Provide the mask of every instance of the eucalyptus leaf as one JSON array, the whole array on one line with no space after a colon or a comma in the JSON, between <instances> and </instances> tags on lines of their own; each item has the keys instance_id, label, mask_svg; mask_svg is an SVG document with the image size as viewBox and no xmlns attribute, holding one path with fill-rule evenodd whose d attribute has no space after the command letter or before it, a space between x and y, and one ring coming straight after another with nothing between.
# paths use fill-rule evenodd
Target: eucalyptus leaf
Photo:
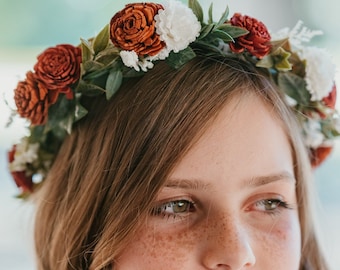
<instances>
[{"instance_id":1,"label":"eucalyptus leaf","mask_svg":"<svg viewBox=\"0 0 340 270\"><path fill-rule=\"evenodd\" d=\"M189 8L191 8L193 12L196 16L198 20L202 25L203 23L204 18L203 14L203 10L199 2L197 1L199 0L189 0L188 4Z\"/></svg>"},{"instance_id":2,"label":"eucalyptus leaf","mask_svg":"<svg viewBox=\"0 0 340 270\"><path fill-rule=\"evenodd\" d=\"M123 75L121 70L118 70L112 69L110 72L106 82L106 99L108 100L117 92L120 87L122 83Z\"/></svg>"},{"instance_id":3,"label":"eucalyptus leaf","mask_svg":"<svg viewBox=\"0 0 340 270\"><path fill-rule=\"evenodd\" d=\"M228 43L234 41L233 37L226 32L219 30L214 30L210 35L210 37L214 38L218 38L221 39L226 43Z\"/></svg>"},{"instance_id":4,"label":"eucalyptus leaf","mask_svg":"<svg viewBox=\"0 0 340 270\"><path fill-rule=\"evenodd\" d=\"M214 24L209 24L204 26L203 26L200 33L199 39L203 39L204 38L211 33L215 26Z\"/></svg>"},{"instance_id":5,"label":"eucalyptus leaf","mask_svg":"<svg viewBox=\"0 0 340 270\"><path fill-rule=\"evenodd\" d=\"M217 22L217 27L219 27L221 25L225 24L225 23L228 19L229 14L229 10L228 6L227 6L220 19L218 23Z\"/></svg>"},{"instance_id":6,"label":"eucalyptus leaf","mask_svg":"<svg viewBox=\"0 0 340 270\"><path fill-rule=\"evenodd\" d=\"M170 66L176 69L178 69L180 68L195 57L196 57L196 55L194 51L193 51L191 47L187 47L187 48L177 53L171 52L166 60L169 65Z\"/></svg>"},{"instance_id":7,"label":"eucalyptus leaf","mask_svg":"<svg viewBox=\"0 0 340 270\"><path fill-rule=\"evenodd\" d=\"M104 67L104 64L100 63L96 61L91 60L87 60L89 61L83 62L83 67L85 71L86 72L90 72L101 69Z\"/></svg>"},{"instance_id":8,"label":"eucalyptus leaf","mask_svg":"<svg viewBox=\"0 0 340 270\"><path fill-rule=\"evenodd\" d=\"M109 25L107 24L100 32L95 38L93 42L93 49L95 53L96 54L97 54L102 51L106 48L109 42Z\"/></svg>"},{"instance_id":9,"label":"eucalyptus leaf","mask_svg":"<svg viewBox=\"0 0 340 270\"><path fill-rule=\"evenodd\" d=\"M279 88L285 92L286 94L294 99L300 104L305 106L309 106L309 104L311 96L307 89L306 88L306 83L304 79L290 72L280 72L278 76L278 82Z\"/></svg>"},{"instance_id":10,"label":"eucalyptus leaf","mask_svg":"<svg viewBox=\"0 0 340 270\"><path fill-rule=\"evenodd\" d=\"M77 86L76 91L78 93L82 93L83 95L90 96L96 96L104 93L105 91L105 89L104 89L99 86L98 85L89 83L82 80L80 80Z\"/></svg>"},{"instance_id":11,"label":"eucalyptus leaf","mask_svg":"<svg viewBox=\"0 0 340 270\"><path fill-rule=\"evenodd\" d=\"M91 46L87 40L83 39L81 39L81 43L82 59L82 63L84 63L89 60L91 60L93 59L93 55L94 53L91 47Z\"/></svg>"},{"instance_id":12,"label":"eucalyptus leaf","mask_svg":"<svg viewBox=\"0 0 340 270\"><path fill-rule=\"evenodd\" d=\"M235 26L233 26L229 24L223 24L221 25L220 25L216 28L218 29L228 33L231 37L236 38L242 36L243 36L249 33L249 31L247 29Z\"/></svg>"},{"instance_id":13,"label":"eucalyptus leaf","mask_svg":"<svg viewBox=\"0 0 340 270\"><path fill-rule=\"evenodd\" d=\"M208 24L212 24L213 22L213 3L212 1L209 7L208 14Z\"/></svg>"}]
</instances>

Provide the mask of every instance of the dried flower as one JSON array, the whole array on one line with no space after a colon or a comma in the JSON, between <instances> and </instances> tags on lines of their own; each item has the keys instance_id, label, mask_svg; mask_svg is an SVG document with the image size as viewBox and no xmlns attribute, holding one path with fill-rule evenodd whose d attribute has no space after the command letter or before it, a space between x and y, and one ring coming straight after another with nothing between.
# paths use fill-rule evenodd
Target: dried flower
<instances>
[{"instance_id":1,"label":"dried flower","mask_svg":"<svg viewBox=\"0 0 340 270\"><path fill-rule=\"evenodd\" d=\"M25 81L20 81L17 86L14 93L14 98L17 108L18 114L22 117L27 118L31 121L32 125L40 125L44 124L47 120L48 112L48 106L49 102L48 91L43 84L36 80L35 76L32 72L28 72Z\"/></svg>"},{"instance_id":2,"label":"dried flower","mask_svg":"<svg viewBox=\"0 0 340 270\"><path fill-rule=\"evenodd\" d=\"M27 175L27 172L24 170L16 171L10 170L12 176L17 186L22 189L23 192L32 192L33 190L33 184L32 175ZM13 163L15 159L17 145L13 145L12 149L8 152L8 160L10 165Z\"/></svg>"},{"instance_id":3,"label":"dried flower","mask_svg":"<svg viewBox=\"0 0 340 270\"><path fill-rule=\"evenodd\" d=\"M307 90L310 92L312 101L319 101L328 96L332 90L334 82L335 72L335 67L329 54L323 49L318 48L314 47L306 47L301 50L301 59L306 60L306 72L305 79L307 86Z\"/></svg>"},{"instance_id":4,"label":"dried flower","mask_svg":"<svg viewBox=\"0 0 340 270\"><path fill-rule=\"evenodd\" d=\"M323 98L322 100L325 105L325 106L329 107L327 108L335 109L337 94L337 88L335 82L332 89L332 90L327 97Z\"/></svg>"},{"instance_id":5,"label":"dried flower","mask_svg":"<svg viewBox=\"0 0 340 270\"><path fill-rule=\"evenodd\" d=\"M156 25L156 31L158 35L160 35L161 40L165 42L168 50L176 53L184 49L200 35L201 26L197 18L189 7L185 6L183 3L175 1L167 1L164 5L164 9L160 10L155 17Z\"/></svg>"},{"instance_id":6,"label":"dried flower","mask_svg":"<svg viewBox=\"0 0 340 270\"><path fill-rule=\"evenodd\" d=\"M270 52L271 47L270 43L271 37L265 25L261 22L253 18L248 16L244 16L239 13L237 13L230 19L230 23L234 26L236 26L247 29L249 33L243 36L236 38L234 43L230 43L230 47L232 51L236 53L240 53L246 50L251 54L259 58L262 58Z\"/></svg>"},{"instance_id":7,"label":"dried flower","mask_svg":"<svg viewBox=\"0 0 340 270\"><path fill-rule=\"evenodd\" d=\"M315 168L319 166L330 154L333 148L332 146L321 146L323 147L319 147L316 149L311 149L310 158L311 156L311 164L313 168Z\"/></svg>"},{"instance_id":8,"label":"dried flower","mask_svg":"<svg viewBox=\"0 0 340 270\"><path fill-rule=\"evenodd\" d=\"M114 15L110 23L110 37L113 44L123 50L136 52L140 56L148 55L152 56L156 54L165 47L165 43L161 41L159 36L155 30L155 22L154 18L158 11L163 8L161 4L147 3L136 3L127 5L124 9Z\"/></svg>"},{"instance_id":9,"label":"dried flower","mask_svg":"<svg viewBox=\"0 0 340 270\"><path fill-rule=\"evenodd\" d=\"M81 49L67 44L62 44L47 49L41 54L38 57L38 61L34 67L37 79L41 81L45 86L49 90L57 91L56 96L60 93L65 93L68 99L73 99L73 93L71 87L74 84L79 80L80 74L81 53Z\"/></svg>"}]
</instances>

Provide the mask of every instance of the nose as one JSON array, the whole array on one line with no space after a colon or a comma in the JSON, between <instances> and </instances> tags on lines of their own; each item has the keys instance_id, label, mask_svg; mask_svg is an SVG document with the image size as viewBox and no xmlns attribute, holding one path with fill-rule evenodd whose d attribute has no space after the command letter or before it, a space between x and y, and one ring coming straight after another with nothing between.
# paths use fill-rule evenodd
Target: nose
<instances>
[{"instance_id":1,"label":"nose","mask_svg":"<svg viewBox=\"0 0 340 270\"><path fill-rule=\"evenodd\" d=\"M210 225L206 237L203 249L204 250L202 258L205 268L213 270L245 270L250 268L255 265L256 261L255 255L252 248L251 238L250 233L247 228L240 223L233 220L220 220Z\"/></svg>"}]
</instances>

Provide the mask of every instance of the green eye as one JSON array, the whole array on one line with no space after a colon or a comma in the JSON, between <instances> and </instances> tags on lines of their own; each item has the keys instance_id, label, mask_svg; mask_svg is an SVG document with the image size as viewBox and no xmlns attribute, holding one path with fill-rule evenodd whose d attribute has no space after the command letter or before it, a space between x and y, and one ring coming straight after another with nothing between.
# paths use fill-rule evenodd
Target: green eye
<instances>
[{"instance_id":1,"label":"green eye","mask_svg":"<svg viewBox=\"0 0 340 270\"><path fill-rule=\"evenodd\" d=\"M183 200L178 201L172 202L172 206L171 204L174 213L182 213L186 212L190 209L191 203L189 201Z\"/></svg>"},{"instance_id":2,"label":"green eye","mask_svg":"<svg viewBox=\"0 0 340 270\"><path fill-rule=\"evenodd\" d=\"M278 207L280 206L281 201L277 200L265 200L263 203L264 208L265 206L265 210L269 211L274 210Z\"/></svg>"},{"instance_id":3,"label":"green eye","mask_svg":"<svg viewBox=\"0 0 340 270\"><path fill-rule=\"evenodd\" d=\"M167 215L167 216L171 215L175 216L176 215L183 215L193 211L194 209L194 203L190 201L186 200L176 200L178 201L173 201L167 202L154 208L153 208L151 213L154 215Z\"/></svg>"}]
</instances>

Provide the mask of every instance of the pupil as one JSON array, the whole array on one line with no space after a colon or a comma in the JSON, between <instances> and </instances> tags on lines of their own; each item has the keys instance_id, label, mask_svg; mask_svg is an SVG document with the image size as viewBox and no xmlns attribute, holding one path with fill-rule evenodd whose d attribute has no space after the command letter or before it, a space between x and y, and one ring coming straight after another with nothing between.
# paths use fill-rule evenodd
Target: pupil
<instances>
[{"instance_id":1,"label":"pupil","mask_svg":"<svg viewBox=\"0 0 340 270\"><path fill-rule=\"evenodd\" d=\"M175 202L173 206L173 208L174 212L178 213L185 212L187 209L187 202L181 201L177 202Z\"/></svg>"}]
</instances>

